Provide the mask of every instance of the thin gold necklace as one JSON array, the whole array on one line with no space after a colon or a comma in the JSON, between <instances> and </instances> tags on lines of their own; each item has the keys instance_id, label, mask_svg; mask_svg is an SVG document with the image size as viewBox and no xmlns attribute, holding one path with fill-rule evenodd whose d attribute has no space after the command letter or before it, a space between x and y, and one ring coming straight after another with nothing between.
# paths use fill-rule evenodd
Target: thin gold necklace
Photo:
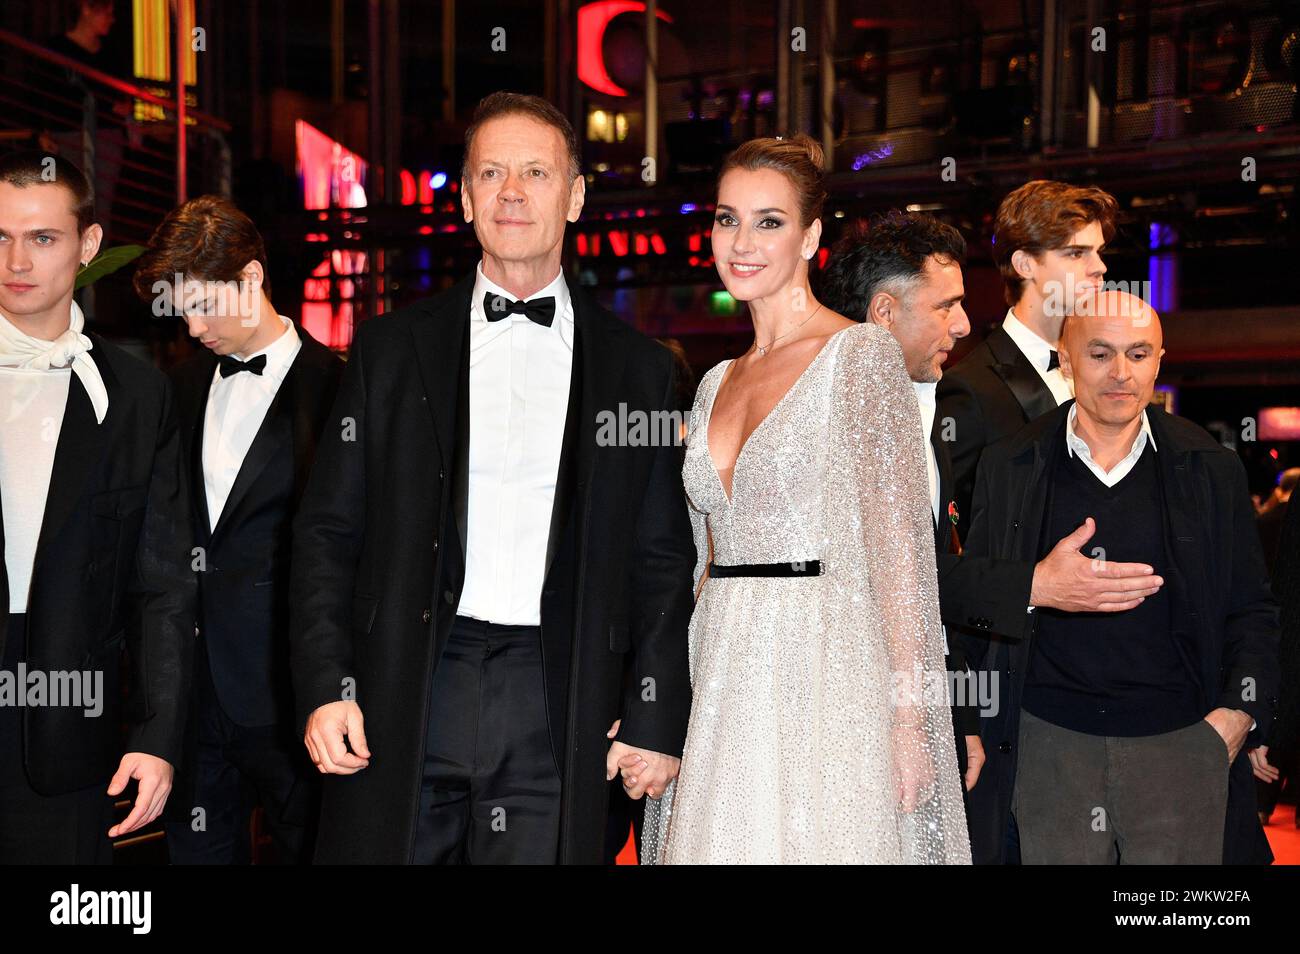
<instances>
[{"instance_id":1,"label":"thin gold necklace","mask_svg":"<svg viewBox=\"0 0 1300 954\"><path fill-rule=\"evenodd\" d=\"M793 328L783 334L772 339L766 347L757 344L757 340L755 340L755 346L761 356L765 356L775 343L783 338L796 331L809 321L821 310L823 304L819 303L818 308L813 311L809 316Z\"/></svg>"}]
</instances>

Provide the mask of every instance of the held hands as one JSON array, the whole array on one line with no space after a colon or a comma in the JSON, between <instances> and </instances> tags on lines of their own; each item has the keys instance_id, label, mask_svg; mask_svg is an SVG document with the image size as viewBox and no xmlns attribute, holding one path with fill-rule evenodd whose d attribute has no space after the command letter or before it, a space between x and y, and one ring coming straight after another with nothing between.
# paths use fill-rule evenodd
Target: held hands
<instances>
[{"instance_id":1,"label":"held hands","mask_svg":"<svg viewBox=\"0 0 1300 954\"><path fill-rule=\"evenodd\" d=\"M138 780L138 793L131 812L121 823L112 826L108 831L108 837L115 838L146 826L155 820L163 810L172 787L173 775L173 766L165 760L142 752L128 752L123 756L118 769L110 781L106 794L114 797L122 793L131 779Z\"/></svg>"},{"instance_id":2,"label":"held hands","mask_svg":"<svg viewBox=\"0 0 1300 954\"><path fill-rule=\"evenodd\" d=\"M1212 711L1204 717L1222 738L1228 750L1228 763L1235 761L1250 731L1253 720L1250 715L1241 710L1221 707Z\"/></svg>"},{"instance_id":3,"label":"held hands","mask_svg":"<svg viewBox=\"0 0 1300 954\"><path fill-rule=\"evenodd\" d=\"M677 776L680 769L680 759L649 750L632 747L614 740L607 754L607 781L612 779L617 772L622 775L625 793L634 800L641 798L643 794L655 799L661 797L668 783ZM607 734L607 738L614 738L622 724L620 719L614 722Z\"/></svg>"},{"instance_id":4,"label":"held hands","mask_svg":"<svg viewBox=\"0 0 1300 954\"><path fill-rule=\"evenodd\" d=\"M323 774L352 775L368 766L371 755L368 749L364 732L364 719L359 707L354 701L338 701L321 706L311 713L306 726L304 741L312 761ZM351 744L352 752L347 752L347 744Z\"/></svg>"},{"instance_id":5,"label":"held hands","mask_svg":"<svg viewBox=\"0 0 1300 954\"><path fill-rule=\"evenodd\" d=\"M1029 603L1036 607L1050 607L1069 612L1118 612L1134 608L1147 597L1155 594L1164 583L1162 578L1153 574L1153 568L1147 564L1107 562L1104 557L1092 558L1080 552L1095 532L1095 521L1090 516L1081 527L1059 541L1048 555L1035 566Z\"/></svg>"}]
</instances>

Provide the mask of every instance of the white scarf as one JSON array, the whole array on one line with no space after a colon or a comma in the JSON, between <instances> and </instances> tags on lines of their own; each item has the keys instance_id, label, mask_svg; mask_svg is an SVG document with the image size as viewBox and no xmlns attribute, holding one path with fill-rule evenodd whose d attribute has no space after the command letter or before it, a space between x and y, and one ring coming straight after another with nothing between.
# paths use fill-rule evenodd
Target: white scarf
<instances>
[{"instance_id":1,"label":"white scarf","mask_svg":"<svg viewBox=\"0 0 1300 954\"><path fill-rule=\"evenodd\" d=\"M13 325L4 314L0 312L0 366L40 370L60 369L70 367L79 378L91 401L98 423L103 423L108 407L108 395L97 365L88 353L94 344L82 331L85 321L79 306L72 301L70 327L55 339L50 341L30 336Z\"/></svg>"}]
</instances>

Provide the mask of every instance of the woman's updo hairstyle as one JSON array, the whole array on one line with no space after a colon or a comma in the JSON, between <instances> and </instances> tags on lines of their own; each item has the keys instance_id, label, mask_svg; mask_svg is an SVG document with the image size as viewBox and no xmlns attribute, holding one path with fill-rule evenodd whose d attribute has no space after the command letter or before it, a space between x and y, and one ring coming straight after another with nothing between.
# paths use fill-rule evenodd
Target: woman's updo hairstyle
<instances>
[{"instance_id":1,"label":"woman's updo hairstyle","mask_svg":"<svg viewBox=\"0 0 1300 954\"><path fill-rule=\"evenodd\" d=\"M798 197L801 227L806 228L821 215L827 194L825 187L824 154L818 142L806 134L800 133L789 138L763 137L745 141L723 161L718 178L719 185L724 175L733 169L752 171L767 168L779 172L790 181Z\"/></svg>"}]
</instances>

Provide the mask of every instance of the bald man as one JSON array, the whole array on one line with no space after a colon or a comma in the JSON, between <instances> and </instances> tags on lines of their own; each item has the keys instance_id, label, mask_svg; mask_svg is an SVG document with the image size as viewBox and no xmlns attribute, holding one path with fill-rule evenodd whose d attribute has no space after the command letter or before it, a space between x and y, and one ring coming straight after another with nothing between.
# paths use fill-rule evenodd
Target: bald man
<instances>
[{"instance_id":1,"label":"bald man","mask_svg":"<svg viewBox=\"0 0 1300 954\"><path fill-rule=\"evenodd\" d=\"M986 450L979 467L967 553L972 556L1037 561L1055 541L1084 524L1093 531L1087 547L1098 568L1112 561L1148 563L1166 583L1132 609L1108 615L1040 608L1029 614L1020 638L993 644L984 664L998 676L999 706L980 728L989 762L970 796L972 847L977 861L1005 861L1005 832L1012 816L1018 826L1022 862L1096 864L1268 863L1273 858L1257 818L1248 750L1262 743L1276 706L1278 623L1242 463L1201 428L1150 405L1163 351L1160 317L1135 296L1104 291L1065 321L1060 352L1061 371L1073 384L1075 398Z\"/></svg>"}]
</instances>

